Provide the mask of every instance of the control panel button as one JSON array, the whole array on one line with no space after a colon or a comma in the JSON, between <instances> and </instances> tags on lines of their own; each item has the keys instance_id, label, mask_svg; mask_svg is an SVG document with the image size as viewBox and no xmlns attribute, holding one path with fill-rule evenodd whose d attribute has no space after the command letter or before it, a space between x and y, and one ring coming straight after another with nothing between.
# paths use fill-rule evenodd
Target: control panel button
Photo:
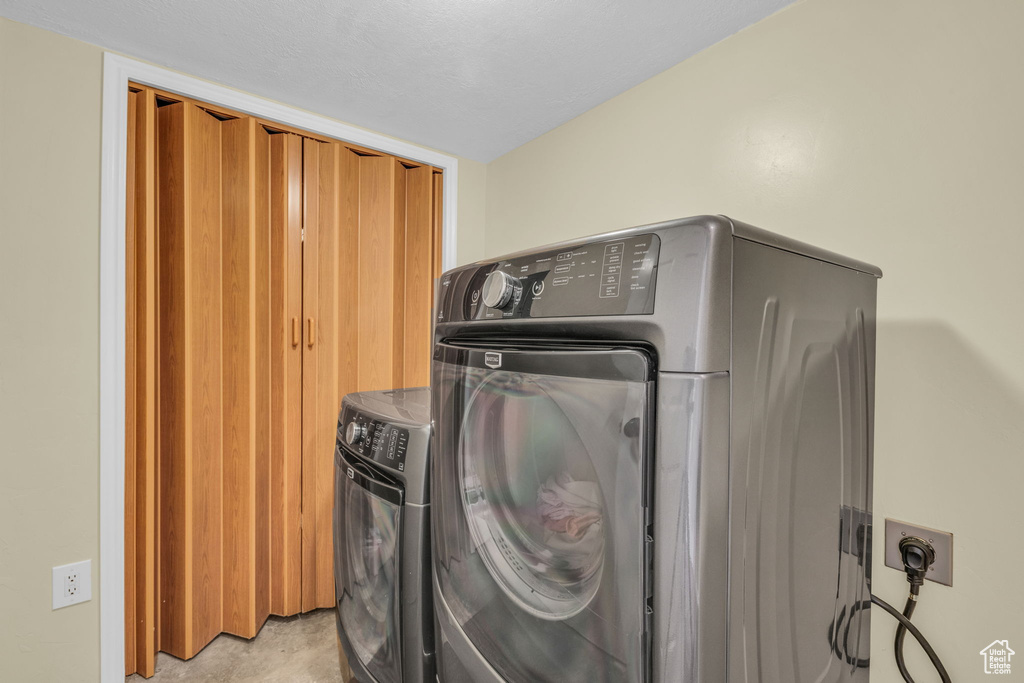
<instances>
[{"instance_id":1,"label":"control panel button","mask_svg":"<svg viewBox=\"0 0 1024 683\"><path fill-rule=\"evenodd\" d=\"M408 449L409 431L393 424L385 423L378 423L373 431L373 435L367 455L374 461L387 467L401 471L405 471L405 461Z\"/></svg>"},{"instance_id":2,"label":"control panel button","mask_svg":"<svg viewBox=\"0 0 1024 683\"><path fill-rule=\"evenodd\" d=\"M536 281L532 286L532 292L534 296L538 296L542 294L545 286L543 281Z\"/></svg>"},{"instance_id":3,"label":"control panel button","mask_svg":"<svg viewBox=\"0 0 1024 683\"><path fill-rule=\"evenodd\" d=\"M522 286L518 279L501 270L490 272L483 284L483 300L486 307L501 309L507 306L517 294L521 294Z\"/></svg>"},{"instance_id":4,"label":"control panel button","mask_svg":"<svg viewBox=\"0 0 1024 683\"><path fill-rule=\"evenodd\" d=\"M351 445L355 445L361 442L366 437L366 426L357 422L353 421L346 426L345 435L346 442Z\"/></svg>"}]
</instances>

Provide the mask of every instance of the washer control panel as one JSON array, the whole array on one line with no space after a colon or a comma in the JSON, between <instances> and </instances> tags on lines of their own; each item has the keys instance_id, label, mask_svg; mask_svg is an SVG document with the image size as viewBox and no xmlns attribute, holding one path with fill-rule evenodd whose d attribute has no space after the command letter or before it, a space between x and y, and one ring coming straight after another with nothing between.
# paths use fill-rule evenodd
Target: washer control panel
<instances>
[{"instance_id":1,"label":"washer control panel","mask_svg":"<svg viewBox=\"0 0 1024 683\"><path fill-rule=\"evenodd\" d=\"M462 320L496 320L512 318L531 318L649 314L654 312L655 289L660 240L656 234L643 234L579 245L569 248L504 260L472 270L461 271L441 281L442 306L439 311L438 322L445 322L460 314Z\"/></svg>"},{"instance_id":2,"label":"washer control panel","mask_svg":"<svg viewBox=\"0 0 1024 683\"><path fill-rule=\"evenodd\" d=\"M383 466L402 472L405 470L410 433L408 429L369 417L357 412L346 415L347 423L338 423L338 443L344 443L348 449Z\"/></svg>"}]
</instances>

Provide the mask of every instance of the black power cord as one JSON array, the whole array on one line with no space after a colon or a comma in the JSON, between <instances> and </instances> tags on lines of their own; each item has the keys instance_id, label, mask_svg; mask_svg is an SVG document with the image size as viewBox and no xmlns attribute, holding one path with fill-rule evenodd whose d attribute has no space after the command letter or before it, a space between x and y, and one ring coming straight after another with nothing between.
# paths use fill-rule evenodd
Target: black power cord
<instances>
[{"instance_id":1,"label":"black power cord","mask_svg":"<svg viewBox=\"0 0 1024 683\"><path fill-rule=\"evenodd\" d=\"M882 599L872 595L871 602L879 606L900 622L900 627L911 633L920 644L937 670L943 683L951 683L951 679L934 650L922 633L912 624L910 620ZM901 649L897 656L897 661L901 668L901 673L907 683L914 683L902 662L903 657Z\"/></svg>"},{"instance_id":2,"label":"black power cord","mask_svg":"<svg viewBox=\"0 0 1024 683\"><path fill-rule=\"evenodd\" d=\"M906 632L910 632L923 648L944 683L952 683L950 678L937 654L923 635L910 621L917 603L917 599L929 568L935 559L934 548L926 540L916 537L906 537L900 541L899 548L910 587L909 595L902 614L882 599L872 595L871 602L881 607L899 622L894 641L894 650L897 667L906 683L914 683L904 660L904 644Z\"/></svg>"},{"instance_id":3,"label":"black power cord","mask_svg":"<svg viewBox=\"0 0 1024 683\"><path fill-rule=\"evenodd\" d=\"M859 668L867 668L870 664L869 658L859 658L849 653L849 634L856 614L875 603L899 622L894 641L894 654L899 671L906 683L915 683L905 664L903 649L906 633L910 633L921 645L944 683L952 682L937 654L924 636L910 621L917 603L917 598L928 571L935 559L934 548L926 540L916 537L907 537L900 541L899 548L910 588L910 592L903 614L880 598L872 595L870 600L858 601L848 608L844 607L828 629L827 637L834 654L849 665ZM861 526L857 533L857 556L862 564L870 546L870 532L867 526ZM840 639L841 628L844 633Z\"/></svg>"}]
</instances>

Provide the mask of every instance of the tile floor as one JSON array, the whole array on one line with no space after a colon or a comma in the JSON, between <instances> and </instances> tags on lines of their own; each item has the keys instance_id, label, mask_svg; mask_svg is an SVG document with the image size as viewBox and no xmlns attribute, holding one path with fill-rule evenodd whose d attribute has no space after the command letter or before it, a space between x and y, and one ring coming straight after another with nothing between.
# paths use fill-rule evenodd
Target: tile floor
<instances>
[{"instance_id":1,"label":"tile floor","mask_svg":"<svg viewBox=\"0 0 1024 683\"><path fill-rule=\"evenodd\" d=\"M167 681L222 682L258 681L269 683L345 683L339 664L334 609L321 609L310 613L286 618L270 617L256 638L249 640L225 634L219 636L191 660L183 661L165 653L158 653L155 676L147 681L158 683ZM126 683L143 683L148 680L136 675L126 677Z\"/></svg>"}]
</instances>

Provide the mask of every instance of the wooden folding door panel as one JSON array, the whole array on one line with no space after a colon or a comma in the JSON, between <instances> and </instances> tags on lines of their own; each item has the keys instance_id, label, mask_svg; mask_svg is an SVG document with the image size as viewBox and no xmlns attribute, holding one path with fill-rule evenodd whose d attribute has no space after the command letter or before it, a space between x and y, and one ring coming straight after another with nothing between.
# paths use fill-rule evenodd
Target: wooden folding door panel
<instances>
[{"instance_id":1,"label":"wooden folding door panel","mask_svg":"<svg viewBox=\"0 0 1024 683\"><path fill-rule=\"evenodd\" d=\"M288 616L301 610L301 560L302 346L303 331L302 290L302 137L287 133L275 133L266 137L269 154L270 220L270 377L271 391L270 414L270 612Z\"/></svg>"},{"instance_id":2,"label":"wooden folding door panel","mask_svg":"<svg viewBox=\"0 0 1024 683\"><path fill-rule=\"evenodd\" d=\"M346 395L361 389L359 373L359 323L362 310L360 306L359 247L360 188L359 175L361 157L350 149L342 145L336 145L337 165L337 265L338 298L334 313L338 319L337 334L337 353L338 409L342 398Z\"/></svg>"},{"instance_id":3,"label":"wooden folding door panel","mask_svg":"<svg viewBox=\"0 0 1024 683\"><path fill-rule=\"evenodd\" d=\"M443 245L442 241L443 231L443 172L439 169L434 169L433 176L433 201L432 206L433 212L432 235L433 233L432 245L433 263L432 276L435 282L443 272ZM433 298L432 302L436 304Z\"/></svg>"},{"instance_id":4,"label":"wooden folding door panel","mask_svg":"<svg viewBox=\"0 0 1024 683\"><path fill-rule=\"evenodd\" d=\"M394 342L393 341L392 382L390 388L407 386L405 345L406 341L406 275L407 237L405 228L407 212L407 200L406 196L407 176L405 167L399 160L391 158L394 177L394 183L392 199L393 211L389 228L392 232L393 246L391 269L389 276L392 282L392 314Z\"/></svg>"},{"instance_id":5,"label":"wooden folding door panel","mask_svg":"<svg viewBox=\"0 0 1024 683\"><path fill-rule=\"evenodd\" d=\"M304 138L303 145L303 312L305 320L303 352L302 455L302 611L334 606L332 534L333 484L333 459L339 397L339 252L338 248L340 145Z\"/></svg>"},{"instance_id":6,"label":"wooden folding door panel","mask_svg":"<svg viewBox=\"0 0 1024 683\"><path fill-rule=\"evenodd\" d=\"M126 427L125 454L126 473L125 562L125 636L126 674L139 673L149 678L155 672L156 636L155 598L156 430L156 243L156 188L155 135L156 101L153 91L143 89L129 93L126 235Z\"/></svg>"},{"instance_id":7,"label":"wooden folding door panel","mask_svg":"<svg viewBox=\"0 0 1024 683\"><path fill-rule=\"evenodd\" d=\"M432 308L434 271L433 229L434 217L434 170L427 165L405 169L406 184L405 261L404 284L404 305L400 312L404 317L404 381L409 386L423 386L429 384L429 368L431 353Z\"/></svg>"},{"instance_id":8,"label":"wooden folding door panel","mask_svg":"<svg viewBox=\"0 0 1024 683\"><path fill-rule=\"evenodd\" d=\"M315 459L319 421L318 396L326 388L319 380L322 362L324 371L331 360L322 343L317 343L317 327L323 323L319 318L318 304L319 296L319 241L321 237L319 189L319 141L303 139L302 229L303 241L302 297L304 333L303 353L302 419L301 566L301 611L306 612L316 607L316 581L317 577L316 544L317 515L316 500L318 472ZM330 240L330 230L325 230L323 237Z\"/></svg>"},{"instance_id":9,"label":"wooden folding door panel","mask_svg":"<svg viewBox=\"0 0 1024 683\"><path fill-rule=\"evenodd\" d=\"M360 156L359 160L358 283L359 292L358 369L359 391L384 390L404 386L404 352L405 190L405 169L399 161L390 156Z\"/></svg>"},{"instance_id":10,"label":"wooden folding door panel","mask_svg":"<svg viewBox=\"0 0 1024 683\"><path fill-rule=\"evenodd\" d=\"M266 145L257 145L257 135L266 135L253 118L244 117L222 122L222 148L223 366L223 630L244 637L254 637L269 614L269 432L269 340L267 295L269 278L269 151Z\"/></svg>"},{"instance_id":11,"label":"wooden folding door panel","mask_svg":"<svg viewBox=\"0 0 1024 683\"><path fill-rule=\"evenodd\" d=\"M272 554L271 542L273 517L271 478L272 467L273 401L274 387L272 383L273 315L271 304L273 258L272 203L270 135L258 123L255 127L255 216L256 228L255 251L255 361L254 380L256 389L255 410L256 463L255 516L255 556L254 595L257 630L271 612L272 580L271 560Z\"/></svg>"},{"instance_id":12,"label":"wooden folding door panel","mask_svg":"<svg viewBox=\"0 0 1024 683\"><path fill-rule=\"evenodd\" d=\"M158 225L159 405L159 539L160 649L183 658L190 658L221 631L222 617L222 382L222 329L221 272L220 121L190 102L178 102L157 108L158 173L159 193Z\"/></svg>"}]
</instances>

